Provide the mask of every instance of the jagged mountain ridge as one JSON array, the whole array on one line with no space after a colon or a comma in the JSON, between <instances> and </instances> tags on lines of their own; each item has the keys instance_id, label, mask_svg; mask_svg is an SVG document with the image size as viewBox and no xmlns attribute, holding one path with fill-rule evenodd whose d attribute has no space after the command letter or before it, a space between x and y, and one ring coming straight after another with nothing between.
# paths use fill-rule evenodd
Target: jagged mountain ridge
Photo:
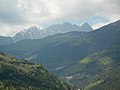
<instances>
[{"instance_id":1,"label":"jagged mountain ridge","mask_svg":"<svg viewBox=\"0 0 120 90\"><path fill-rule=\"evenodd\" d=\"M13 38L16 42L21 40L30 39L40 39L48 36L57 34L70 32L73 31L88 32L93 30L89 24L88 23L84 23L82 26L72 25L72 24L68 22L64 22L63 24L54 24L48 27L43 30L41 30L37 27L35 26L31 27L28 29L22 30L24 31L19 32L14 36L13 37Z\"/></svg>"},{"instance_id":2,"label":"jagged mountain ridge","mask_svg":"<svg viewBox=\"0 0 120 90\"><path fill-rule=\"evenodd\" d=\"M17 33L13 38L16 42L19 41L26 39L39 39L40 37L40 32L39 28L38 28L35 26L31 27L29 29L25 29L22 31Z\"/></svg>"}]
</instances>

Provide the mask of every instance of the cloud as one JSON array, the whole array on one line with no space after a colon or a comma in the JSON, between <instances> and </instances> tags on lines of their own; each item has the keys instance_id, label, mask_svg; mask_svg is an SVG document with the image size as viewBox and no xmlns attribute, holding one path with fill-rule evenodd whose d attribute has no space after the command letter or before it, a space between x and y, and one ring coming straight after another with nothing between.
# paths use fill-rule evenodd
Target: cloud
<instances>
[{"instance_id":1,"label":"cloud","mask_svg":"<svg viewBox=\"0 0 120 90\"><path fill-rule=\"evenodd\" d=\"M119 13L120 7L120 0L0 0L0 25L7 26L8 26L9 30L8 29L4 29L4 33L10 32L14 32L15 34L15 30L12 29L14 29L18 26L24 27L32 25L41 25L47 23L52 23L60 21L74 20L76 19L82 21L86 21L89 17L97 15L107 19L109 21L106 23L109 23L118 19L120 19L120 11ZM93 23L93 28L94 27L96 28L102 25L107 22L105 22L97 20L96 20L91 23ZM0 31L0 35L2 35L1 32L1 28ZM111 18L113 19L111 20L110 20ZM94 23L93 22L95 22L96 21L96 23ZM111 17L115 17L113 18ZM17 33L17 30L16 31Z\"/></svg>"},{"instance_id":2,"label":"cloud","mask_svg":"<svg viewBox=\"0 0 120 90\"><path fill-rule=\"evenodd\" d=\"M13 26L9 25L2 25L1 23L0 28L0 35L5 36L10 36L15 34L15 33L20 31L20 29L21 31L23 27L19 25L14 25L16 26L11 25Z\"/></svg>"},{"instance_id":3,"label":"cloud","mask_svg":"<svg viewBox=\"0 0 120 90\"><path fill-rule=\"evenodd\" d=\"M17 6L18 3L17 0L0 0L0 23L7 23L12 24L23 23L24 18L23 20L22 17L23 19L22 14L22 13Z\"/></svg>"},{"instance_id":4,"label":"cloud","mask_svg":"<svg viewBox=\"0 0 120 90\"><path fill-rule=\"evenodd\" d=\"M103 21L99 19L95 21L94 22L92 26L92 27L94 30L99 28L110 23L114 22L118 20L120 20L120 15L115 15L117 14L107 17L107 21Z\"/></svg>"}]
</instances>

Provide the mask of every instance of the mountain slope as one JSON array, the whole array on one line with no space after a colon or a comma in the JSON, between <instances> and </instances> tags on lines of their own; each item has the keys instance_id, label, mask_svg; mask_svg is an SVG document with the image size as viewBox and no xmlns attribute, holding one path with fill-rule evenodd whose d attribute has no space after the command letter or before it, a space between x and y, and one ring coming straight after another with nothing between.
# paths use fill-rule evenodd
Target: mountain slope
<instances>
[{"instance_id":1,"label":"mountain slope","mask_svg":"<svg viewBox=\"0 0 120 90\"><path fill-rule=\"evenodd\" d=\"M29 90L27 89L34 90L68 90L69 86L64 85L58 80L56 76L55 76L50 73L40 65L39 64L35 64L27 61L21 60L16 59L16 58L6 54L2 53L0 53L0 84L1 82L0 87L1 88L4 90L5 90L6 87L6 89L7 90L8 90L7 88L11 89L9 88L15 88L11 90L13 90L16 88L16 90Z\"/></svg>"},{"instance_id":2,"label":"mountain slope","mask_svg":"<svg viewBox=\"0 0 120 90\"><path fill-rule=\"evenodd\" d=\"M120 42L119 44L112 46L112 47L99 52L92 54L81 60L75 65L68 68L62 73L69 72L69 73L70 76L68 76L66 78L68 81L69 82L79 85L80 88L81 86L81 89L86 90L119 90L120 88L119 84L120 82L120 75L119 71L120 67L120 59L119 61L120 55ZM67 78L70 77L72 78Z\"/></svg>"}]
</instances>

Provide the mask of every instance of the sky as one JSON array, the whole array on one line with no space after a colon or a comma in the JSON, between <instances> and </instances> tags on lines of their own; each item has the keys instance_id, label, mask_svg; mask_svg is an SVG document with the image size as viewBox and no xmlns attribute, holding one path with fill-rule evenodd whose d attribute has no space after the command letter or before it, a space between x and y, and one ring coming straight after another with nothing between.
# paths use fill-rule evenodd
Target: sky
<instances>
[{"instance_id":1,"label":"sky","mask_svg":"<svg viewBox=\"0 0 120 90\"><path fill-rule=\"evenodd\" d=\"M16 34L18 32L24 29L28 28L32 26L37 26L41 28L44 28L52 24L55 24L65 22L70 22L73 24L81 25L79 24L86 22L87 22L94 28L92 29L96 29L100 27L110 23L116 21L120 19L120 0L0 0L0 36L12 36Z\"/></svg>"}]
</instances>

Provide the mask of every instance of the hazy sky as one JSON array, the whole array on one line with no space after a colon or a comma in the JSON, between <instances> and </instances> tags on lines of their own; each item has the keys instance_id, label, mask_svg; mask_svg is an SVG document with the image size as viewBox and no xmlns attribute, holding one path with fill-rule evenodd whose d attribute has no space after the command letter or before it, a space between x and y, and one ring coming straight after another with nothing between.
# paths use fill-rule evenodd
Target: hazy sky
<instances>
[{"instance_id":1,"label":"hazy sky","mask_svg":"<svg viewBox=\"0 0 120 90\"><path fill-rule=\"evenodd\" d=\"M60 23L66 21L68 21L74 24L80 25L80 23L87 22L94 28L97 28L104 25L117 20L120 19L120 0L0 0L0 35L5 36L9 36L13 35L17 32L25 28L27 28L34 25L41 27L45 27L51 24L56 23Z\"/></svg>"}]
</instances>

